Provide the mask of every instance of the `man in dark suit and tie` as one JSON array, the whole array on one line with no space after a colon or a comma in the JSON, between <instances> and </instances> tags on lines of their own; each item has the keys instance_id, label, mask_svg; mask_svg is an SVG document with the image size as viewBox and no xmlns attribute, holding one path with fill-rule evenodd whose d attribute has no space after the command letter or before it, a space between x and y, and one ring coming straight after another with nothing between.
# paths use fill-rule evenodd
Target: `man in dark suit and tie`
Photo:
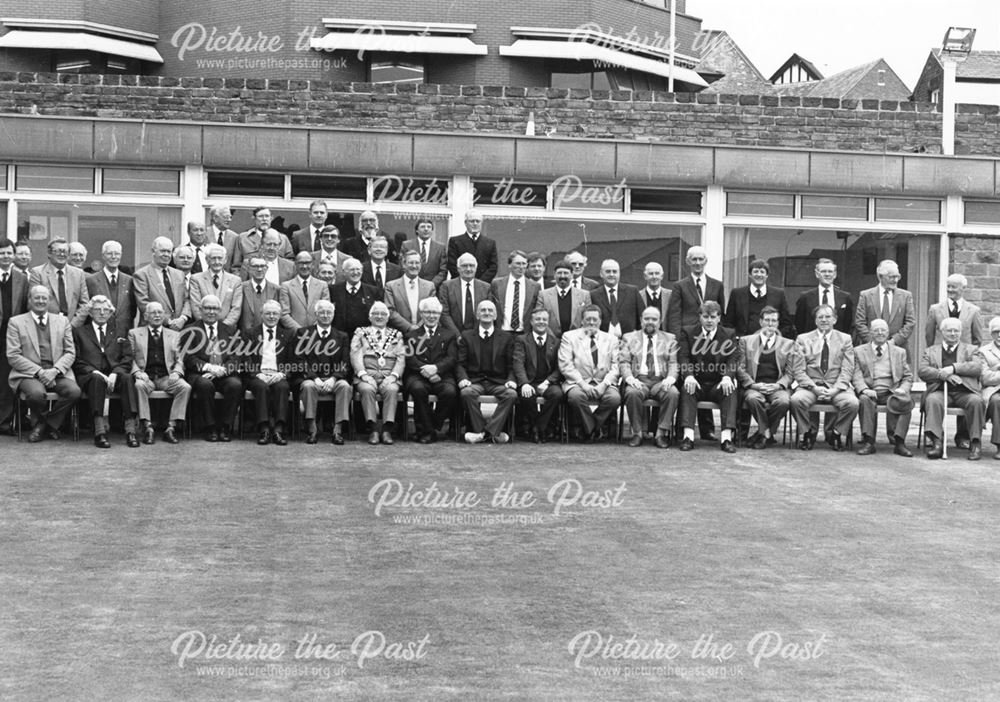
<instances>
[{"instance_id":1,"label":"man in dark suit and tie","mask_svg":"<svg viewBox=\"0 0 1000 702\"><path fill-rule=\"evenodd\" d=\"M12 317L22 314L27 310L28 290L28 277L17 269L14 263L15 244L8 239L0 237L0 433L8 434L12 433L11 422L14 396L7 381L10 371L10 367L6 352L6 334L9 321Z\"/></svg>"},{"instance_id":2,"label":"man in dark suit and tie","mask_svg":"<svg viewBox=\"0 0 1000 702\"><path fill-rule=\"evenodd\" d=\"M110 321L117 337L127 337L128 331L135 325L136 307L133 278L119 269L122 256L122 246L118 241L108 240L102 246L101 254L104 264L103 269L87 276L86 281L87 290L91 298L101 294L112 302L113 312Z\"/></svg>"},{"instance_id":3,"label":"man in dark suit and tie","mask_svg":"<svg viewBox=\"0 0 1000 702\"><path fill-rule=\"evenodd\" d=\"M262 257L254 255L246 262L250 278L242 283L241 310L238 324L240 333L245 338L249 337L250 331L262 323L262 305L269 300L279 301L280 291L279 286L265 279L265 274L267 270L267 262Z\"/></svg>"},{"instance_id":4,"label":"man in dark suit and tie","mask_svg":"<svg viewBox=\"0 0 1000 702\"><path fill-rule=\"evenodd\" d=\"M330 300L335 304L335 314L333 326L352 338L358 327L368 325L371 306L377 301L383 301L382 291L361 281L363 264L356 259L350 259L343 264L345 280L330 286Z\"/></svg>"},{"instance_id":5,"label":"man in dark suit and tie","mask_svg":"<svg viewBox=\"0 0 1000 702\"><path fill-rule=\"evenodd\" d=\"M446 281L438 291L438 298L442 305L442 323L458 333L476 328L476 310L479 302L490 298L490 284L478 279L476 273L478 264L473 254L461 254L458 260L459 277Z\"/></svg>"},{"instance_id":6,"label":"man in dark suit and tie","mask_svg":"<svg viewBox=\"0 0 1000 702\"><path fill-rule=\"evenodd\" d=\"M516 250L510 253L508 257L509 276L497 278L491 283L490 298L497 307L501 329L517 334L523 333L530 327L530 315L536 307L538 295L541 289L537 283L526 278L527 256L524 251Z\"/></svg>"},{"instance_id":7,"label":"man in dark suit and tie","mask_svg":"<svg viewBox=\"0 0 1000 702\"><path fill-rule=\"evenodd\" d=\"M448 276L448 263L446 247L434 240L434 224L432 220L425 218L417 219L415 227L415 237L407 240L401 246L400 257L401 261L406 251L411 250L418 252L421 258L420 278L431 281L437 291Z\"/></svg>"},{"instance_id":8,"label":"man in dark suit and tie","mask_svg":"<svg viewBox=\"0 0 1000 702\"><path fill-rule=\"evenodd\" d=\"M815 309L821 305L829 305L835 311L836 321L835 330L849 335L853 333L855 314L855 302L849 294L833 285L837 275L837 265L829 258L822 258L817 261L814 272L819 285L804 292L797 299L794 325L799 335L812 331L816 328L815 321Z\"/></svg>"},{"instance_id":9,"label":"man in dark suit and tie","mask_svg":"<svg viewBox=\"0 0 1000 702\"><path fill-rule=\"evenodd\" d=\"M453 417L458 395L454 374L458 360L458 332L441 324L442 308L440 301L432 296L420 301L419 308L422 324L404 334L406 349L406 362L404 380L405 392L414 403L414 418L419 444L433 443L441 434L445 420ZM436 406L432 412L429 400L430 394L438 397Z\"/></svg>"},{"instance_id":10,"label":"man in dark suit and tie","mask_svg":"<svg viewBox=\"0 0 1000 702\"><path fill-rule=\"evenodd\" d=\"M251 331L249 339L253 350L249 356L244 375L244 386L251 391L254 399L255 419L258 431L258 445L274 444L280 446L287 446L286 429L289 410L289 382L288 377L289 361L293 352L294 331L280 326L281 305L276 301L267 301L262 308L262 325Z\"/></svg>"},{"instance_id":11,"label":"man in dark suit and tie","mask_svg":"<svg viewBox=\"0 0 1000 702\"><path fill-rule=\"evenodd\" d=\"M476 210L469 210L465 217L466 232L461 235L453 237L448 241L448 268L452 278L459 278L458 259L463 253L471 253L477 260L476 277L488 283L492 282L498 272L499 260L496 242L482 233L484 219L482 213Z\"/></svg>"},{"instance_id":12,"label":"man in dark suit and tie","mask_svg":"<svg viewBox=\"0 0 1000 702\"><path fill-rule=\"evenodd\" d=\"M90 322L73 330L76 352L74 371L81 390L86 394L94 429L94 445L105 450L111 447L108 437L110 431L107 410L107 398L110 393L119 392L127 444L132 449L140 446L137 436L137 413L134 383L132 376L132 353L126 337L118 335L114 322L113 305L105 295L97 294L91 297Z\"/></svg>"},{"instance_id":13,"label":"man in dark suit and tie","mask_svg":"<svg viewBox=\"0 0 1000 702\"><path fill-rule=\"evenodd\" d=\"M317 418L319 396L332 397L334 401L334 421L331 440L334 445L344 445L343 427L349 418L349 409L352 396L351 375L350 342L347 335L332 326L336 307L328 299L318 300L315 306L316 324L298 330L292 353L302 370L293 375L292 387L300 398L306 423L306 444L317 444L319 429Z\"/></svg>"},{"instance_id":14,"label":"man in dark suit and tie","mask_svg":"<svg viewBox=\"0 0 1000 702\"><path fill-rule=\"evenodd\" d=\"M579 328L582 324L582 311L591 304L590 292L582 289L572 287L572 269L570 263L564 260L557 263L554 267L555 285L544 289L538 295L538 308L548 311L549 328L558 340L565 331Z\"/></svg>"},{"instance_id":15,"label":"man in dark suit and tie","mask_svg":"<svg viewBox=\"0 0 1000 702\"><path fill-rule=\"evenodd\" d=\"M645 286L639 290L641 308L654 307L660 311L660 331L667 331L670 291L662 287L662 281L664 273L662 266L656 262L648 262L644 269Z\"/></svg>"},{"instance_id":16,"label":"man in dark suit and tie","mask_svg":"<svg viewBox=\"0 0 1000 702\"><path fill-rule=\"evenodd\" d=\"M603 262L601 268L602 285L590 291L591 303L600 308L602 315L602 330L610 333L618 339L639 328L641 312L638 291L635 286L620 283L620 270L618 262L609 258Z\"/></svg>"},{"instance_id":17,"label":"man in dark suit and tie","mask_svg":"<svg viewBox=\"0 0 1000 702\"><path fill-rule=\"evenodd\" d=\"M64 314L74 327L82 325L87 320L89 295L85 282L85 274L82 269L68 265L69 245L65 239L58 238L50 241L47 248L48 262L32 269L29 278L29 285L45 285L50 291L50 312Z\"/></svg>"},{"instance_id":18,"label":"man in dark suit and tie","mask_svg":"<svg viewBox=\"0 0 1000 702\"><path fill-rule=\"evenodd\" d=\"M388 261L387 257L389 250L388 240L381 236L376 236L371 241L368 251L368 259L363 265L362 282L373 286L384 294L385 286L389 281L394 280L402 276L402 269L397 265Z\"/></svg>"},{"instance_id":19,"label":"man in dark suit and tie","mask_svg":"<svg viewBox=\"0 0 1000 702\"><path fill-rule=\"evenodd\" d=\"M304 251L310 253L320 250L321 246L322 233L326 223L328 212L327 204L321 200L314 200L309 207L309 215L310 221L309 226L294 233L291 240L294 255Z\"/></svg>"},{"instance_id":20,"label":"man in dark suit and tie","mask_svg":"<svg viewBox=\"0 0 1000 702\"><path fill-rule=\"evenodd\" d=\"M536 443L545 443L551 434L551 422L564 395L560 382L561 378L558 359L559 341L549 328L549 314L543 307L532 312L530 319L530 329L515 339L513 355L513 368L520 395L519 401L520 413L529 429L531 438ZM539 410L537 398L543 398L543 404Z\"/></svg>"},{"instance_id":21,"label":"man in dark suit and tie","mask_svg":"<svg viewBox=\"0 0 1000 702\"><path fill-rule=\"evenodd\" d=\"M770 268L766 260L756 259L751 262L749 270L750 284L733 290L730 295L725 317L726 325L735 330L736 334L741 337L752 335L760 329L759 321L761 312L766 306L778 310L780 319L778 329L780 334L788 339L794 340L795 329L783 289L767 285Z\"/></svg>"},{"instance_id":22,"label":"man in dark suit and tie","mask_svg":"<svg viewBox=\"0 0 1000 702\"><path fill-rule=\"evenodd\" d=\"M471 430L464 435L466 443L480 443L485 442L506 443L511 439L503 429L516 400L516 384L513 368L513 355L514 339L512 335L499 329L495 324L497 314L495 305L487 299L478 303L477 312L478 327L464 332L460 336L456 374L460 396ZM485 394L492 395L498 402L493 414L488 422L484 419L478 398Z\"/></svg>"}]
</instances>

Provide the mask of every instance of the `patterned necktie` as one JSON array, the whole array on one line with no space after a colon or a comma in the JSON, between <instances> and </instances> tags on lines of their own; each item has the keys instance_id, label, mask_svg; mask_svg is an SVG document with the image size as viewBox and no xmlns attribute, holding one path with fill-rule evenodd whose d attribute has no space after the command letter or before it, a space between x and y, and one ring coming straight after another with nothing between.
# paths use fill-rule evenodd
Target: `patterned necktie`
<instances>
[{"instance_id":1,"label":"patterned necktie","mask_svg":"<svg viewBox=\"0 0 1000 702\"><path fill-rule=\"evenodd\" d=\"M99 325L99 343L103 351L106 345L106 341L105 326L103 325Z\"/></svg>"},{"instance_id":2,"label":"patterned necktie","mask_svg":"<svg viewBox=\"0 0 1000 702\"><path fill-rule=\"evenodd\" d=\"M882 345L877 345L876 348L876 354L877 358L882 358L883 354L882 349Z\"/></svg>"},{"instance_id":3,"label":"patterned necktie","mask_svg":"<svg viewBox=\"0 0 1000 702\"><path fill-rule=\"evenodd\" d=\"M262 285L258 283L255 287L256 287L256 293L258 297L262 295L263 287Z\"/></svg>"},{"instance_id":4,"label":"patterned necktie","mask_svg":"<svg viewBox=\"0 0 1000 702\"><path fill-rule=\"evenodd\" d=\"M699 302L704 302L704 295L701 284L701 277L696 277L695 281Z\"/></svg>"},{"instance_id":5,"label":"patterned necktie","mask_svg":"<svg viewBox=\"0 0 1000 702\"><path fill-rule=\"evenodd\" d=\"M191 269L192 273L198 273L202 272L202 267L200 255L201 246L195 246L195 255L194 262Z\"/></svg>"},{"instance_id":6,"label":"patterned necktie","mask_svg":"<svg viewBox=\"0 0 1000 702\"><path fill-rule=\"evenodd\" d=\"M824 287L822 295L822 305L829 305L829 289Z\"/></svg>"},{"instance_id":7,"label":"patterned necktie","mask_svg":"<svg viewBox=\"0 0 1000 702\"><path fill-rule=\"evenodd\" d=\"M314 232L313 246L313 250L316 251L321 250L321 240L320 229L315 229Z\"/></svg>"},{"instance_id":8,"label":"patterned necktie","mask_svg":"<svg viewBox=\"0 0 1000 702\"><path fill-rule=\"evenodd\" d=\"M39 316L37 319L37 325L40 330L44 331L46 328L46 318L43 316Z\"/></svg>"},{"instance_id":9,"label":"patterned necktie","mask_svg":"<svg viewBox=\"0 0 1000 702\"><path fill-rule=\"evenodd\" d=\"M830 351L828 341L826 335L824 335L823 346L821 353L820 367L821 371L825 376L829 368L829 359Z\"/></svg>"},{"instance_id":10,"label":"patterned necktie","mask_svg":"<svg viewBox=\"0 0 1000 702\"><path fill-rule=\"evenodd\" d=\"M519 331L521 326L520 307L520 281L515 279L514 284L513 301L510 313L511 317L510 322L511 329L515 332Z\"/></svg>"},{"instance_id":11,"label":"patterned necktie","mask_svg":"<svg viewBox=\"0 0 1000 702\"><path fill-rule=\"evenodd\" d=\"M595 336L590 336L590 349L594 368L597 369L599 362L599 358L598 349Z\"/></svg>"},{"instance_id":12,"label":"patterned necktie","mask_svg":"<svg viewBox=\"0 0 1000 702\"><path fill-rule=\"evenodd\" d=\"M217 239L217 243L220 247L224 245L224 240L223 231L219 229Z\"/></svg>"},{"instance_id":13,"label":"patterned necktie","mask_svg":"<svg viewBox=\"0 0 1000 702\"><path fill-rule=\"evenodd\" d=\"M60 312L64 315L68 317L68 309L64 271L60 269L57 271L58 277L58 304Z\"/></svg>"},{"instance_id":14,"label":"patterned necktie","mask_svg":"<svg viewBox=\"0 0 1000 702\"><path fill-rule=\"evenodd\" d=\"M655 374L654 347L654 335L651 333L647 333L647 348L645 360L646 374L651 376Z\"/></svg>"},{"instance_id":15,"label":"patterned necktie","mask_svg":"<svg viewBox=\"0 0 1000 702\"><path fill-rule=\"evenodd\" d=\"M754 294L755 298L759 300L759 299L763 297L763 294L759 288L755 288L754 290Z\"/></svg>"},{"instance_id":16,"label":"patterned necktie","mask_svg":"<svg viewBox=\"0 0 1000 702\"><path fill-rule=\"evenodd\" d=\"M150 336L152 343L159 343L160 335L159 328L150 329Z\"/></svg>"},{"instance_id":17,"label":"patterned necktie","mask_svg":"<svg viewBox=\"0 0 1000 702\"><path fill-rule=\"evenodd\" d=\"M609 289L608 291L609 303L611 310L610 326L613 326L619 324L618 311L618 304L615 289Z\"/></svg>"},{"instance_id":18,"label":"patterned necktie","mask_svg":"<svg viewBox=\"0 0 1000 702\"><path fill-rule=\"evenodd\" d=\"M954 318L959 318L959 310L957 301L952 300L952 307L951 311L950 316Z\"/></svg>"},{"instance_id":19,"label":"patterned necktie","mask_svg":"<svg viewBox=\"0 0 1000 702\"><path fill-rule=\"evenodd\" d=\"M214 273L213 278L213 286L217 291L219 288L219 275Z\"/></svg>"},{"instance_id":20,"label":"patterned necktie","mask_svg":"<svg viewBox=\"0 0 1000 702\"><path fill-rule=\"evenodd\" d=\"M888 321L890 316L891 308L890 295L888 290L884 290L883 300L881 314L881 319Z\"/></svg>"},{"instance_id":21,"label":"patterned necktie","mask_svg":"<svg viewBox=\"0 0 1000 702\"><path fill-rule=\"evenodd\" d=\"M421 264L424 265L427 263L427 245L426 241L421 241Z\"/></svg>"},{"instance_id":22,"label":"patterned necktie","mask_svg":"<svg viewBox=\"0 0 1000 702\"><path fill-rule=\"evenodd\" d=\"M176 308L176 302L173 290L169 278L167 269L163 267L162 272L163 283L166 293L166 295L170 308L167 313L173 314L173 312Z\"/></svg>"},{"instance_id":23,"label":"patterned necktie","mask_svg":"<svg viewBox=\"0 0 1000 702\"><path fill-rule=\"evenodd\" d=\"M112 292L116 293L117 289L117 274L112 274L109 281L109 287ZM116 294L112 296L117 298Z\"/></svg>"},{"instance_id":24,"label":"patterned necktie","mask_svg":"<svg viewBox=\"0 0 1000 702\"><path fill-rule=\"evenodd\" d=\"M308 301L308 281L303 279L301 284L302 288L302 292L304 300Z\"/></svg>"},{"instance_id":25,"label":"patterned necktie","mask_svg":"<svg viewBox=\"0 0 1000 702\"><path fill-rule=\"evenodd\" d=\"M271 326L267 328L268 340L269 342L274 340L274 330Z\"/></svg>"},{"instance_id":26,"label":"patterned necktie","mask_svg":"<svg viewBox=\"0 0 1000 702\"><path fill-rule=\"evenodd\" d=\"M381 265L376 267L375 272L374 280L377 287L382 288L384 287L383 278L381 270Z\"/></svg>"}]
</instances>

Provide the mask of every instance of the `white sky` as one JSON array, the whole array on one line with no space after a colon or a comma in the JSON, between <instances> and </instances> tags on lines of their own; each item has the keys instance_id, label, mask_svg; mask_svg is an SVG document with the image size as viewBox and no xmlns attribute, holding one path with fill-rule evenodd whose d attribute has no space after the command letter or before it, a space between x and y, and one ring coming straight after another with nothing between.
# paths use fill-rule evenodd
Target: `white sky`
<instances>
[{"instance_id":1,"label":"white sky","mask_svg":"<svg viewBox=\"0 0 1000 702\"><path fill-rule=\"evenodd\" d=\"M697 0L687 0L687 13L703 20L702 28L726 30L767 78L794 52L814 63L825 76L883 57L912 91L931 49L940 45L948 26L975 27L977 32L973 49L1000 50L1000 2L995 0L838 0Z\"/></svg>"}]
</instances>

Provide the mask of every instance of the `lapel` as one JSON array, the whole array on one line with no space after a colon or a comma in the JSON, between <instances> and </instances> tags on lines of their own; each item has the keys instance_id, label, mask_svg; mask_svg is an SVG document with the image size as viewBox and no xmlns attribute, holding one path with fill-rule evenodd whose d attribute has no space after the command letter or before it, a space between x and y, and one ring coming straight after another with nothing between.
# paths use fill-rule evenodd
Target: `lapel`
<instances>
[{"instance_id":1,"label":"lapel","mask_svg":"<svg viewBox=\"0 0 1000 702\"><path fill-rule=\"evenodd\" d=\"M898 288L892 292L892 306L890 324L900 315L902 314L902 297Z\"/></svg>"},{"instance_id":2,"label":"lapel","mask_svg":"<svg viewBox=\"0 0 1000 702\"><path fill-rule=\"evenodd\" d=\"M32 346L36 358L40 358L40 352L37 328L34 314L32 314L26 322L28 334L27 334ZM47 325L51 328L51 319ZM51 318L51 313L48 314Z\"/></svg>"}]
</instances>

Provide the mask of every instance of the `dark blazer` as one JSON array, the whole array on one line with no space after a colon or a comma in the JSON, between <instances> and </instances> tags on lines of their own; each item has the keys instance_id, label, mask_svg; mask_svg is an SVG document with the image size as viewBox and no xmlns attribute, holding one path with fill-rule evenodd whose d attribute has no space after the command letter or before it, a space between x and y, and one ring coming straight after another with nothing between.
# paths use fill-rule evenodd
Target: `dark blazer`
<instances>
[{"instance_id":1,"label":"dark blazer","mask_svg":"<svg viewBox=\"0 0 1000 702\"><path fill-rule=\"evenodd\" d=\"M347 292L347 282L343 281L330 286L330 299L335 305L334 327L352 337L358 327L370 325L369 312L374 302L383 300L383 292L374 286L362 282L356 295L352 297Z\"/></svg>"},{"instance_id":2,"label":"dark blazer","mask_svg":"<svg viewBox=\"0 0 1000 702\"><path fill-rule=\"evenodd\" d=\"M687 274L684 278L675 283L671 289L671 294L668 306L668 326L667 330L679 336L684 328L700 324L699 313L700 301L691 275ZM721 310L725 311L725 296L722 282L705 275L705 301L714 301L718 303Z\"/></svg>"},{"instance_id":3,"label":"dark blazer","mask_svg":"<svg viewBox=\"0 0 1000 702\"><path fill-rule=\"evenodd\" d=\"M117 298L112 298L108 280L103 270L87 275L86 284L90 298L101 295L109 298L116 309L111 319L116 327L118 336L125 337L129 329L134 326L137 310L133 278L119 270L117 276Z\"/></svg>"},{"instance_id":4,"label":"dark blazer","mask_svg":"<svg viewBox=\"0 0 1000 702\"><path fill-rule=\"evenodd\" d=\"M381 289L384 290L385 283L399 278L403 275L402 270L399 266L392 263L387 260L385 262L385 278ZM363 268L361 281L376 288L374 276L370 260L363 263Z\"/></svg>"},{"instance_id":5,"label":"dark blazer","mask_svg":"<svg viewBox=\"0 0 1000 702\"><path fill-rule=\"evenodd\" d=\"M540 284L530 280L525 277L521 282L521 294L524 300L522 317L520 321L519 330L530 329L531 315L534 311L538 303L538 296L541 291ZM490 298L495 304L498 312L497 323L501 326L505 325L514 326L508 318L510 311L504 308L507 291L507 287L510 283L510 276L504 276L493 281L490 286Z\"/></svg>"},{"instance_id":6,"label":"dark blazer","mask_svg":"<svg viewBox=\"0 0 1000 702\"><path fill-rule=\"evenodd\" d=\"M368 252L368 246L364 241L360 233L355 236L341 239L337 249L363 263L367 263L370 259ZM399 256L397 248L394 242L394 237L382 229L376 234L385 238L388 243L388 253L385 261L398 265L399 260Z\"/></svg>"},{"instance_id":7,"label":"dark blazer","mask_svg":"<svg viewBox=\"0 0 1000 702\"><path fill-rule=\"evenodd\" d=\"M204 323L196 320L181 330L181 348L185 350L184 363L186 374L196 374L201 373L204 365L210 363L210 356L207 341L207 334ZM217 339L220 343L221 357L221 365L227 365L234 362L238 363L241 359L233 353L234 348L230 348L229 340L236 334L236 330L220 321L217 325Z\"/></svg>"},{"instance_id":8,"label":"dark blazer","mask_svg":"<svg viewBox=\"0 0 1000 702\"><path fill-rule=\"evenodd\" d=\"M678 361L681 377L694 376L698 382L711 384L718 383L724 375L728 375L734 383L738 383L737 372L739 356L739 347L735 332L722 326L718 326L712 342L708 343L699 338L702 333L701 323L683 328L679 338Z\"/></svg>"},{"instance_id":9,"label":"dark blazer","mask_svg":"<svg viewBox=\"0 0 1000 702\"><path fill-rule=\"evenodd\" d=\"M528 384L533 384L538 371L537 358L538 346L533 332L529 331L515 338L512 363L516 381L519 387ZM561 376L558 359L559 343L555 335L549 331L546 335L544 351L549 373L545 379L551 385L560 382Z\"/></svg>"},{"instance_id":10,"label":"dark blazer","mask_svg":"<svg viewBox=\"0 0 1000 702\"><path fill-rule=\"evenodd\" d=\"M456 375L458 381L468 380L474 383L485 381L501 384L515 380L513 364L514 335L501 330L495 324L492 338L494 375L486 375L482 370L482 339L477 328L462 332L459 342Z\"/></svg>"},{"instance_id":11,"label":"dark blazer","mask_svg":"<svg viewBox=\"0 0 1000 702\"><path fill-rule=\"evenodd\" d=\"M441 322L457 332L465 331L469 328L463 325L462 307L465 287L464 282L459 278L454 278L445 282L438 291L438 298L442 305L442 313ZM473 288L474 305L478 305L480 301L490 299L490 285L482 280L473 279ZM473 321L473 327L477 326L478 322Z\"/></svg>"},{"instance_id":12,"label":"dark blazer","mask_svg":"<svg viewBox=\"0 0 1000 702\"><path fill-rule=\"evenodd\" d=\"M262 325L261 310L263 303L272 300L280 302L280 288L269 281L264 281L264 287L262 293L258 299L254 281L249 280L242 283L242 293L241 312L239 322L239 329L244 337L248 336L253 327Z\"/></svg>"},{"instance_id":13,"label":"dark blazer","mask_svg":"<svg viewBox=\"0 0 1000 702\"><path fill-rule=\"evenodd\" d=\"M815 330L814 309L820 305L819 285L816 285L801 294L796 303L796 308L794 324L798 335ZM834 286L833 293L833 304L837 317L834 327L836 331L851 334L854 326L855 312L855 304L851 295Z\"/></svg>"},{"instance_id":14,"label":"dark blazer","mask_svg":"<svg viewBox=\"0 0 1000 702\"><path fill-rule=\"evenodd\" d=\"M622 335L640 328L641 306L638 290L635 286L619 283L617 287L617 313ZM611 309L607 287L602 284L590 291L591 303L600 307L602 316L600 330L608 332L611 320Z\"/></svg>"},{"instance_id":15,"label":"dark blazer","mask_svg":"<svg viewBox=\"0 0 1000 702\"><path fill-rule=\"evenodd\" d=\"M73 337L76 349L76 356L73 365L74 372L81 381L96 370L106 375L113 373L121 375L130 375L133 361L131 349L127 337L117 335L110 319L106 331L106 347L102 350L92 323L88 322L80 327L73 329Z\"/></svg>"},{"instance_id":16,"label":"dark blazer","mask_svg":"<svg viewBox=\"0 0 1000 702\"><path fill-rule=\"evenodd\" d=\"M661 286L659 296L659 307L661 315L660 330L667 331L669 302L671 295L671 291ZM644 286L639 289L640 303L640 322L641 320L641 311L650 306L656 306L651 303L648 293L648 287Z\"/></svg>"},{"instance_id":17,"label":"dark blazer","mask_svg":"<svg viewBox=\"0 0 1000 702\"><path fill-rule=\"evenodd\" d=\"M406 371L408 375L415 373L419 375L419 370L422 365L437 365L438 375L443 379L453 377L458 361L458 332L439 323L434 335L425 340L426 328L422 325L404 333L406 352Z\"/></svg>"},{"instance_id":18,"label":"dark blazer","mask_svg":"<svg viewBox=\"0 0 1000 702\"><path fill-rule=\"evenodd\" d=\"M325 342L321 342L318 335L318 325L311 325L297 330L291 353L298 369L293 375L293 383L296 388L304 381L332 377L343 380L349 381L351 373L350 348L351 343L347 334L333 327Z\"/></svg>"},{"instance_id":19,"label":"dark blazer","mask_svg":"<svg viewBox=\"0 0 1000 702\"><path fill-rule=\"evenodd\" d=\"M759 313L751 314L751 286L747 285L733 290L730 295L728 305L725 311L725 325L735 330L737 336L749 336L760 330ZM794 340L796 336L795 328L783 289L767 285L767 291L764 297L764 304L760 307L771 306L779 311L779 332L783 337Z\"/></svg>"},{"instance_id":20,"label":"dark blazer","mask_svg":"<svg viewBox=\"0 0 1000 702\"><path fill-rule=\"evenodd\" d=\"M431 281L437 290L447 278L448 270L447 250L444 245L430 238L427 249L427 261L421 267L418 277ZM419 253L420 245L417 238L405 240L401 246L400 256L411 250Z\"/></svg>"},{"instance_id":21,"label":"dark blazer","mask_svg":"<svg viewBox=\"0 0 1000 702\"><path fill-rule=\"evenodd\" d=\"M3 309L2 297L0 300L0 324L5 331L9 319L27 311L27 301L29 285L28 277L22 273L14 266L12 266L10 282L12 287L11 305L12 309Z\"/></svg>"},{"instance_id":22,"label":"dark blazer","mask_svg":"<svg viewBox=\"0 0 1000 702\"><path fill-rule=\"evenodd\" d=\"M297 231L292 235L291 240L292 248L295 255L302 251L306 251L312 253L314 250L312 243L313 233L313 226L310 222L307 226Z\"/></svg>"},{"instance_id":23,"label":"dark blazer","mask_svg":"<svg viewBox=\"0 0 1000 702\"><path fill-rule=\"evenodd\" d=\"M253 327L249 334L247 347L248 353L241 358L241 363L244 367L243 375L246 380L252 379L260 372L261 354L264 338L263 324ZM278 343L276 347L276 361L280 370L283 365L287 365L291 361L295 360L293 356L295 336L295 331L277 324L275 331Z\"/></svg>"},{"instance_id":24,"label":"dark blazer","mask_svg":"<svg viewBox=\"0 0 1000 702\"><path fill-rule=\"evenodd\" d=\"M496 276L499 265L499 260L496 242L492 239L481 234L475 242L467 233L450 238L448 244L448 269L453 279L459 277L457 261L463 253L470 253L477 259L478 265L475 277L490 284Z\"/></svg>"}]
</instances>

